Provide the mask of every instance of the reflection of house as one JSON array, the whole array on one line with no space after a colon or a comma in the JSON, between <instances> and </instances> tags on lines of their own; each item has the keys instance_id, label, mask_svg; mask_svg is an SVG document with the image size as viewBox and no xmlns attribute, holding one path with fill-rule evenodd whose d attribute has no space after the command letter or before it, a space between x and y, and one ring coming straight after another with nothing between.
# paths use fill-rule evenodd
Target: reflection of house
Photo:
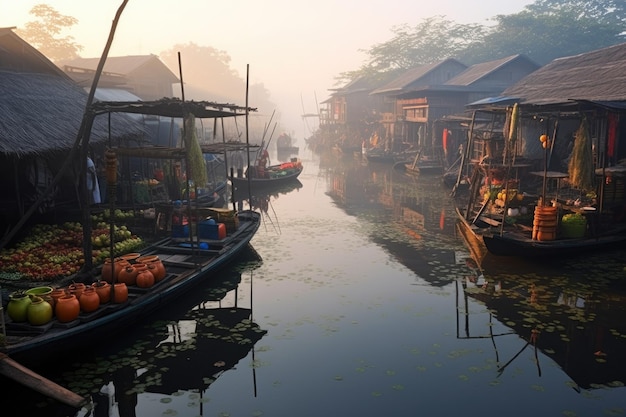
<instances>
[{"instance_id":1,"label":"reflection of house","mask_svg":"<svg viewBox=\"0 0 626 417\"><path fill-rule=\"evenodd\" d=\"M173 96L173 89L172 84L179 83L179 80L171 70L161 62L156 55L137 55L133 56L109 57L104 65L103 72L99 82L99 87L119 88L131 92L145 101L154 100ZM61 64L62 70L81 86L88 88L90 87L99 62L99 58L78 58Z\"/></svg>"},{"instance_id":2,"label":"reflection of house","mask_svg":"<svg viewBox=\"0 0 626 417\"><path fill-rule=\"evenodd\" d=\"M46 189L62 166L70 150L75 147L88 96L86 92L49 60L8 28L0 28L0 112L1 116L0 131L0 176L6 180L0 183L0 230L4 231L22 217L35 201ZM45 212L63 202L70 202L75 208L80 201L78 194L79 167L75 166L65 175L56 188L56 193L47 195L39 208L39 212ZM95 123L91 131L91 144L95 147L102 145L111 137L120 137L140 132L142 128L123 115L116 115L110 131L107 121L103 119Z\"/></svg>"}]
</instances>

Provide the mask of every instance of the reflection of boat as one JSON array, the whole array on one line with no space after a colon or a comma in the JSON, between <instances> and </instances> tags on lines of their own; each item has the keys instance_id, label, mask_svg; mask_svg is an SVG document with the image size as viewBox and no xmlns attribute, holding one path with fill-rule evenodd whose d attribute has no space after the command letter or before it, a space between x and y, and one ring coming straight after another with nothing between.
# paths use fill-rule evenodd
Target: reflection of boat
<instances>
[{"instance_id":1,"label":"reflection of boat","mask_svg":"<svg viewBox=\"0 0 626 417\"><path fill-rule=\"evenodd\" d=\"M626 349L625 304L626 296L622 292L606 287L607 281L594 281L594 277L582 284L565 280L557 284L540 278L541 273L525 279L521 275L507 279L499 278L505 274L497 274L495 280L471 274L457 280L457 337L464 339L491 338L494 346L499 376L514 362L517 368L523 363L534 363L535 370L541 377L541 354L550 357L574 382L573 389L620 387L626 383L626 363L621 360L621 353ZM497 343L495 338L509 334L517 335L521 340L507 338L507 343ZM471 302L483 304L487 310L472 307ZM527 362L523 355L532 356L532 362Z\"/></svg>"},{"instance_id":2,"label":"reflection of boat","mask_svg":"<svg viewBox=\"0 0 626 417\"><path fill-rule=\"evenodd\" d=\"M151 364L153 372L145 372L138 378L140 383L145 383L154 378L156 373L165 368L169 372L161 373L160 384L150 387L149 391L170 394L182 389L187 390L204 390L220 375L233 367L249 353L252 348L267 332L251 321L252 309L232 306L228 307L210 308L201 305L185 314L177 323L172 323L170 333L175 335L186 322L194 324L194 329L188 339L171 337L159 342L155 348L140 353L137 357ZM179 351L185 358L168 353Z\"/></svg>"},{"instance_id":3,"label":"reflection of boat","mask_svg":"<svg viewBox=\"0 0 626 417\"><path fill-rule=\"evenodd\" d=\"M277 199L280 195L284 195L303 187L303 184L297 179L291 182L269 189L246 190L243 192L239 192L234 195L234 199L239 210L244 208L246 203L249 203L252 210L257 210L264 214L268 214L272 203L272 199Z\"/></svg>"},{"instance_id":4,"label":"reflection of boat","mask_svg":"<svg viewBox=\"0 0 626 417\"><path fill-rule=\"evenodd\" d=\"M234 259L247 246L259 227L260 213L252 211L241 211L237 213L238 221L237 231L231 231L225 239L199 243L179 243L178 239L168 238L155 243L141 253L145 255L157 255L164 264L168 275L150 288L140 288L134 285L128 285L128 300L120 303L105 303L92 313L81 313L78 318L67 323L61 323L55 318L43 326L33 326L23 323L15 323L7 318L7 329L6 346L0 347L0 351L8 354L15 358L23 357L25 361L42 360L54 353L67 352L80 346L92 343L96 338L109 336L112 332L129 325L158 307L180 295L194 285L204 281L212 272Z\"/></svg>"}]
</instances>

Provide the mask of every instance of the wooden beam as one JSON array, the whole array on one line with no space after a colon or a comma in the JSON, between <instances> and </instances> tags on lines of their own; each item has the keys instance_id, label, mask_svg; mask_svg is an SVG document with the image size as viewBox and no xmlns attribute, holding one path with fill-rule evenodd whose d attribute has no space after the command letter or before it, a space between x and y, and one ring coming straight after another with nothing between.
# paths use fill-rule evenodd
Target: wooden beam
<instances>
[{"instance_id":1,"label":"wooden beam","mask_svg":"<svg viewBox=\"0 0 626 417\"><path fill-rule=\"evenodd\" d=\"M51 381L18 363L4 354L0 353L0 374L1 374L34 390L58 401L73 407L79 409L88 403L88 399L77 394Z\"/></svg>"}]
</instances>

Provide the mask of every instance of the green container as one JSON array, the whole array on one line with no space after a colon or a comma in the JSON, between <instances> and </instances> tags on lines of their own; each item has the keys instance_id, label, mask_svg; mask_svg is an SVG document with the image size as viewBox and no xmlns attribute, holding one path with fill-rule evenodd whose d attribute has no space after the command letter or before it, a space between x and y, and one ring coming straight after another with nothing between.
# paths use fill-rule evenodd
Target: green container
<instances>
[{"instance_id":1,"label":"green container","mask_svg":"<svg viewBox=\"0 0 626 417\"><path fill-rule=\"evenodd\" d=\"M581 238L585 236L587 223L572 223L562 222L560 228L562 237L567 238Z\"/></svg>"}]
</instances>

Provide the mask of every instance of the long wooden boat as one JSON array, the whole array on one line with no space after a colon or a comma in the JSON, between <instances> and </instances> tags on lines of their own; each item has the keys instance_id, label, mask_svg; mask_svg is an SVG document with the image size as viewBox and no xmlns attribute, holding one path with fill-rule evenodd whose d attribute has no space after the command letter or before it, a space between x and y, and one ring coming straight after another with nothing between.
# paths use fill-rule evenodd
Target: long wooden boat
<instances>
[{"instance_id":1,"label":"long wooden boat","mask_svg":"<svg viewBox=\"0 0 626 417\"><path fill-rule=\"evenodd\" d=\"M270 188L287 184L296 181L298 177L303 171L303 165L299 159L293 158L290 162L269 166L260 171L257 166L250 166L245 176L241 177L231 176L231 181L233 186L238 189L243 189Z\"/></svg>"},{"instance_id":2,"label":"long wooden boat","mask_svg":"<svg viewBox=\"0 0 626 417\"><path fill-rule=\"evenodd\" d=\"M77 319L64 323L59 322L56 318L41 326L13 322L6 313L4 318L7 332L4 345L0 345L0 352L29 363L91 344L103 337L110 337L113 333L129 326L156 309L180 296L194 286L204 283L225 264L235 259L249 244L259 227L260 221L260 213L249 210L243 210L236 213L238 226L222 239L185 242L175 238L166 238L155 243L141 252L142 255L157 255L164 265L167 273L166 277L149 288L142 288L132 285L128 286L128 301L116 304L111 302L100 305L97 310L89 313L81 313Z\"/></svg>"},{"instance_id":3,"label":"long wooden boat","mask_svg":"<svg viewBox=\"0 0 626 417\"><path fill-rule=\"evenodd\" d=\"M521 194L508 202L497 199L493 200L481 194L476 185L470 185L469 190L458 193L455 198L456 211L459 219L459 227L471 251L476 254L488 252L498 256L511 256L529 258L563 256L569 256L605 248L615 248L626 243L626 222L615 219L611 213L599 213L596 207L581 207L560 202L554 207L541 206L541 198L535 195ZM582 222L579 228L573 232L566 223L567 217L575 216ZM473 184L481 184L482 179L474 177ZM547 209L550 213L547 221L543 213Z\"/></svg>"}]
</instances>

